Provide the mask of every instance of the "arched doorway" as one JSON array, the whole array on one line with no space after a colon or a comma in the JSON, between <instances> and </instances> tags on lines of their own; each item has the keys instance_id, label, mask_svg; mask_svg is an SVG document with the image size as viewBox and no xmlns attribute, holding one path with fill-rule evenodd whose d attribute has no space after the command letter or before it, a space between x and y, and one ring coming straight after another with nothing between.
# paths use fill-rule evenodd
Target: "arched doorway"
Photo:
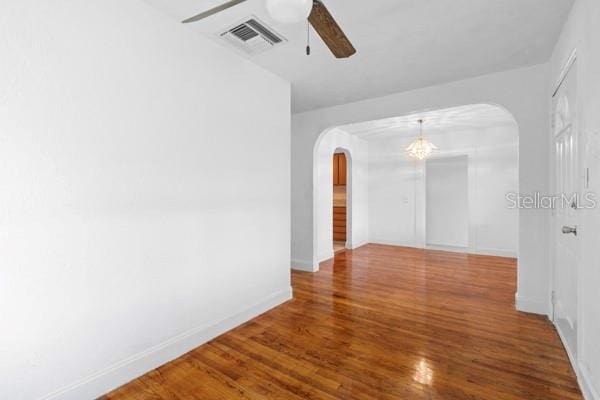
<instances>
[{"instance_id":1,"label":"arched doorway","mask_svg":"<svg viewBox=\"0 0 600 400\"><path fill-rule=\"evenodd\" d=\"M507 211L505 195L509 192L519 193L519 129L513 116L502 107L488 104L477 104L437 110L429 110L381 120L360 122L328 129L318 138L314 148L313 225L314 261L315 265L334 256L330 244L331 199L327 196L331 191L331 158L338 148L351 154L353 166L350 184L354 186L349 217L351 239L346 247L353 249L367 243L375 243L423 248L439 248L451 251L517 257L519 240L519 213L518 209ZM435 156L436 160L466 158L470 161L468 172L470 182L478 182L469 186L468 200L474 210L469 215L468 242L460 247L453 243L439 243L434 236L437 228L427 230L427 162L415 163L405 157L404 150L417 133L411 128L419 118L425 118L427 131L436 135L443 151ZM379 144L372 140L379 137L385 137ZM394 140L385 142L386 135ZM461 130L469 132L461 136ZM435 225L443 227L443 223Z\"/></svg>"},{"instance_id":2,"label":"arched doorway","mask_svg":"<svg viewBox=\"0 0 600 400\"><path fill-rule=\"evenodd\" d=\"M357 246L356 225L355 215L359 211L363 216L366 211L366 205L357 202L357 194L366 192L366 182L360 170L357 170L357 161L360 167L361 160L365 153L359 142L353 137L340 130L332 129L323 136L315 149L314 160L314 175L315 189L313 194L315 207L314 219L315 233L313 237L316 264L334 257L334 239L338 239L338 245L351 250ZM344 222L344 239L334 233L342 231L340 227L342 218ZM343 158L343 165L339 165ZM344 213L343 218L339 213Z\"/></svg>"}]
</instances>

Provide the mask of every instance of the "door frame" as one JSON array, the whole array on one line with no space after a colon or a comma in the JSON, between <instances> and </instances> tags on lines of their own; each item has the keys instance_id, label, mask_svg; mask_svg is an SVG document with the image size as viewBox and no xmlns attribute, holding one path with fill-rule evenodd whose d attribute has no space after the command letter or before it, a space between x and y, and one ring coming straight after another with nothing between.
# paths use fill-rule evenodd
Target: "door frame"
<instances>
[{"instance_id":1,"label":"door frame","mask_svg":"<svg viewBox=\"0 0 600 400\"><path fill-rule=\"evenodd\" d=\"M555 206L551 211L550 219L550 246L549 251L551 270L549 282L549 318L555 327L568 356L576 375L579 375L578 358L581 353L582 337L584 322L582 316L582 285L579 267L581 265L582 241L578 241L576 264L578 268L576 280L577 289L575 294L577 307L577 332L576 357L568 347L559 327L556 322L555 308L556 276L556 260L555 253L557 246L557 233L560 228L557 219ZM580 91L580 80L577 62L577 48L574 48L565 62L552 89L550 103L551 111L550 116L551 120L550 167L550 184L551 192L556 194L556 179L555 150L554 142L556 137L553 125L555 111L553 101L571 71L574 69L578 72L576 85L578 98ZM582 145L585 141L580 122L580 102L577 101L575 118L573 122L576 136L576 180L577 190L581 196L584 190L580 173L584 168L583 151ZM575 215L579 235L581 238L581 216L578 211Z\"/></svg>"}]
</instances>

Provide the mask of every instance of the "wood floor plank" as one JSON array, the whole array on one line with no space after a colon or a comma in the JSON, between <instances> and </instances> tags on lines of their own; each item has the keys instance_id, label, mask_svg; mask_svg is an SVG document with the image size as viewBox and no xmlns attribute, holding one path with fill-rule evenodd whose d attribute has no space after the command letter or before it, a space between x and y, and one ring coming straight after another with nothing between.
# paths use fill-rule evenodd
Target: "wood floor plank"
<instances>
[{"instance_id":1,"label":"wood floor plank","mask_svg":"<svg viewBox=\"0 0 600 400\"><path fill-rule=\"evenodd\" d=\"M514 294L516 290L516 259L472 255L377 245L368 245L354 251L346 250L337 253L333 260L323 263L319 273L292 272L294 299L105 396L103 400L273 399L358 400L428 399L461 400L581 400L582 396L563 347L553 326L546 318L517 312L514 306Z\"/></svg>"}]
</instances>

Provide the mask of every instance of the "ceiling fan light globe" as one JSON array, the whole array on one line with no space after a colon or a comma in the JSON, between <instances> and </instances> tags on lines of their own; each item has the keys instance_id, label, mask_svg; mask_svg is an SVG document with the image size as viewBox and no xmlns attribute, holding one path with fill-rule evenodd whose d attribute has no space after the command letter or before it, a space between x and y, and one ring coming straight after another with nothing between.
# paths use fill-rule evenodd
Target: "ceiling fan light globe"
<instances>
[{"instance_id":1,"label":"ceiling fan light globe","mask_svg":"<svg viewBox=\"0 0 600 400\"><path fill-rule=\"evenodd\" d=\"M286 24L291 24L301 22L307 20L311 12L313 5L313 0L266 0L266 7L268 12L275 21Z\"/></svg>"}]
</instances>

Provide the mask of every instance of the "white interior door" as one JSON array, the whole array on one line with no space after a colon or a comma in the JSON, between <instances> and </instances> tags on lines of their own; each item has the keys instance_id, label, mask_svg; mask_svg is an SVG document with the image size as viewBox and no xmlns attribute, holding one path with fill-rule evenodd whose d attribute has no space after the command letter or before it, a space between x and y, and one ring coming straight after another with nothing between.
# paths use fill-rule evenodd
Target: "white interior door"
<instances>
[{"instance_id":1,"label":"white interior door","mask_svg":"<svg viewBox=\"0 0 600 400\"><path fill-rule=\"evenodd\" d=\"M577 233L578 203L572 196L581 192L579 180L578 134L576 120L576 66L572 65L553 99L554 166L554 183L555 193L563 197L557 201L554 211L554 231L555 237L554 258L553 295L553 320L571 357L576 361L577 341L577 287L579 244Z\"/></svg>"}]
</instances>

